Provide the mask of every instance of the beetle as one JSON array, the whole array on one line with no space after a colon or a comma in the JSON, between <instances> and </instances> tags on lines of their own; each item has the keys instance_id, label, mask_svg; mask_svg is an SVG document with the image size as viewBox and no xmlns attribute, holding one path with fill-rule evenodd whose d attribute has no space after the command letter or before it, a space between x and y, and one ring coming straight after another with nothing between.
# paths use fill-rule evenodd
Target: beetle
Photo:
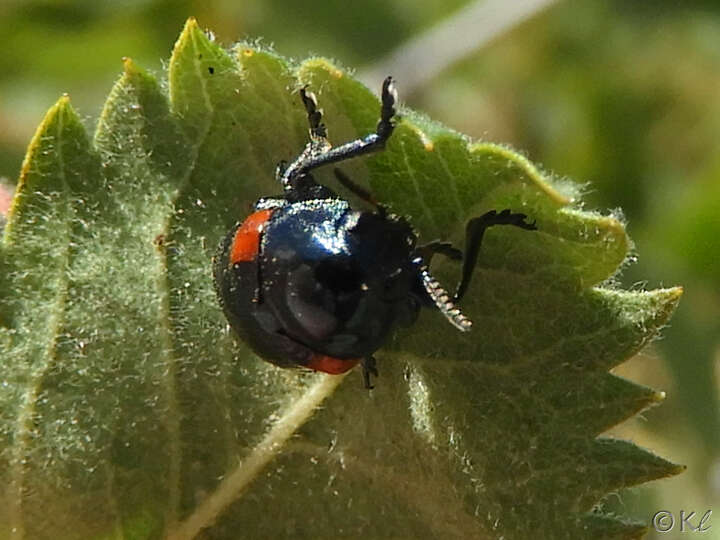
<instances>
[{"instance_id":1,"label":"beetle","mask_svg":"<svg viewBox=\"0 0 720 540\"><path fill-rule=\"evenodd\" d=\"M372 211L353 210L348 201L314 179L311 173L316 168L383 150L395 127L397 94L392 76L382 83L380 117L375 133L332 148L315 96L305 87L299 91L309 125L309 143L291 163L280 161L274 174L283 190L282 196L260 198L254 205L254 212L233 227L220 244L212 265L217 296L230 326L261 358L282 367L301 367L332 374L342 374L361 362L365 387L372 388L370 375L378 376L374 355L396 327L413 325L422 307L433 308L460 331L469 331L473 323L456 307L470 284L485 229L495 225L509 225L535 231L535 222L527 223L525 214L493 210L467 221L465 254L447 242L435 241L420 245L416 234L406 217L395 215L337 168L334 173L341 185L372 206ZM430 274L429 266L435 253L463 262L461 280L452 296Z\"/></svg>"}]
</instances>

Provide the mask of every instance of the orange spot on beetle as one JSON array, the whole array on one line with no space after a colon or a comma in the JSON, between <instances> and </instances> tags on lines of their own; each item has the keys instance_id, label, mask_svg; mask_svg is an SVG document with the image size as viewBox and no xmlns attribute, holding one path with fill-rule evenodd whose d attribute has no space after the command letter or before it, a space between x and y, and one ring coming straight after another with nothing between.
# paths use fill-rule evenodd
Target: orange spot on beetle
<instances>
[{"instance_id":1,"label":"orange spot on beetle","mask_svg":"<svg viewBox=\"0 0 720 540\"><path fill-rule=\"evenodd\" d=\"M266 223L272 214L272 210L267 209L265 210L260 210L248 216L236 232L231 245L229 260L230 264L234 264L240 262L248 262L255 259L259 251L260 235Z\"/></svg>"},{"instance_id":2,"label":"orange spot on beetle","mask_svg":"<svg viewBox=\"0 0 720 540\"><path fill-rule=\"evenodd\" d=\"M306 367L318 371L330 374L340 374L344 373L352 368L360 362L360 359L340 359L320 354L314 354L310 360Z\"/></svg>"}]
</instances>

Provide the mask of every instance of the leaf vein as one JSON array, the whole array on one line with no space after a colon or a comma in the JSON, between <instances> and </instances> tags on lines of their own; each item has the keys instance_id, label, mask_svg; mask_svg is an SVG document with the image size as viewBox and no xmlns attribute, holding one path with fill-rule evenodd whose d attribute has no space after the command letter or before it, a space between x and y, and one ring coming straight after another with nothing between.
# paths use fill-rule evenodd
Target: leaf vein
<instances>
[{"instance_id":1,"label":"leaf vein","mask_svg":"<svg viewBox=\"0 0 720 540\"><path fill-rule=\"evenodd\" d=\"M301 398L294 402L270 429L265 436L243 461L238 464L224 479L213 493L208 496L181 525L167 535L169 540L192 540L205 528L211 526L225 509L233 502L238 499L266 466L278 455L282 452L287 442L301 426L309 420L318 406L333 393L348 373L340 375L322 375L316 384L309 388Z\"/></svg>"},{"instance_id":2,"label":"leaf vein","mask_svg":"<svg viewBox=\"0 0 720 540\"><path fill-rule=\"evenodd\" d=\"M435 235L437 235L439 230L440 230L434 218L432 213L424 200L423 193L418 183L415 170L411 167L408 154L404 142L402 142L401 147L402 149L403 159L408 175L411 180L416 193L417 200L418 200L422 209L424 217L425 217L436 232Z\"/></svg>"}]
</instances>

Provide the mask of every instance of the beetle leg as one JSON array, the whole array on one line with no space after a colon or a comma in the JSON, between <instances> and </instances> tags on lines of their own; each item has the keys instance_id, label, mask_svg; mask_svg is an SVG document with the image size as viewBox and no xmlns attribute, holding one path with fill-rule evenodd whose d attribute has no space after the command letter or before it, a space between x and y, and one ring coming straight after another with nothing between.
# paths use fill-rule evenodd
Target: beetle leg
<instances>
[{"instance_id":1,"label":"beetle leg","mask_svg":"<svg viewBox=\"0 0 720 540\"><path fill-rule=\"evenodd\" d=\"M259 210L274 209L279 208L288 204L286 200L280 196L276 196L274 197L264 197L257 200L254 206L255 210Z\"/></svg>"},{"instance_id":2,"label":"beetle leg","mask_svg":"<svg viewBox=\"0 0 720 540\"><path fill-rule=\"evenodd\" d=\"M307 113L308 122L310 127L310 134L311 142L314 142L319 139L327 139L327 133L326 126L322 121L323 111L317 107L317 99L313 93L307 91L307 86L300 89L300 94L302 101Z\"/></svg>"},{"instance_id":3,"label":"beetle leg","mask_svg":"<svg viewBox=\"0 0 720 540\"><path fill-rule=\"evenodd\" d=\"M364 386L367 389L373 389L374 387L371 383L371 375L378 377L379 375L376 364L376 359L372 355L366 357L362 359L361 364L363 372L363 376Z\"/></svg>"},{"instance_id":4,"label":"beetle leg","mask_svg":"<svg viewBox=\"0 0 720 540\"><path fill-rule=\"evenodd\" d=\"M472 321L465 316L460 310L450 295L430 273L425 261L418 257L413 261L420 266L418 272L422 286L432 302L452 325L461 331L465 332L470 330L472 326Z\"/></svg>"},{"instance_id":5,"label":"beetle leg","mask_svg":"<svg viewBox=\"0 0 720 540\"><path fill-rule=\"evenodd\" d=\"M415 252L424 260L425 264L429 266L433 256L437 253L441 254L453 260L462 260L463 254L461 250L453 247L451 243L436 240L415 248Z\"/></svg>"},{"instance_id":6,"label":"beetle leg","mask_svg":"<svg viewBox=\"0 0 720 540\"><path fill-rule=\"evenodd\" d=\"M488 227L496 225L511 225L527 230L538 230L534 221L528 224L525 220L527 216L521 213L512 213L508 208L498 213L494 210L488 212L478 217L473 218L468 221L466 228L466 242L465 257L463 265L462 278L456 290L453 300L457 302L463 297L470 283L473 272L476 265L484 233Z\"/></svg>"},{"instance_id":7,"label":"beetle leg","mask_svg":"<svg viewBox=\"0 0 720 540\"><path fill-rule=\"evenodd\" d=\"M314 157L322 155L331 149L332 145L327 138L327 132L325 124L322 121L323 111L317 107L317 100L314 94L303 87L300 91L300 95L304 106L306 110L309 127L310 142L306 146L302 153L290 166L291 169L298 161L306 161ZM285 177L287 171L282 171L281 180Z\"/></svg>"},{"instance_id":8,"label":"beetle leg","mask_svg":"<svg viewBox=\"0 0 720 540\"><path fill-rule=\"evenodd\" d=\"M281 160L276 166L275 173L275 179L277 180L281 180L287 168L287 163L285 160Z\"/></svg>"},{"instance_id":9,"label":"beetle leg","mask_svg":"<svg viewBox=\"0 0 720 540\"><path fill-rule=\"evenodd\" d=\"M311 151L313 145L312 141L298 158L288 166L280 180L286 190L292 190L295 179L320 166L379 151L384 148L385 144L392 134L394 127L392 120L396 113L395 104L398 99L392 77L387 77L383 83L381 98L381 116L375 132L361 139L349 142L337 147L329 148L329 143L326 150L319 153ZM325 126L320 122L319 111L314 104L308 105L305 100L314 103L314 100L309 98L312 94L303 91L305 96L303 101L308 111L312 139L313 133L318 137L325 134Z\"/></svg>"}]
</instances>

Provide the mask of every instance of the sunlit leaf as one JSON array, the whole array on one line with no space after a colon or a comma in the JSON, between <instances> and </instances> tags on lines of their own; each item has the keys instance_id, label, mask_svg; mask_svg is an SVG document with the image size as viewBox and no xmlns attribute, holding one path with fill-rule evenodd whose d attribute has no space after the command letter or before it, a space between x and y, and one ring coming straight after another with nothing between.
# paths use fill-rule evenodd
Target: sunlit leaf
<instances>
[{"instance_id":1,"label":"sunlit leaf","mask_svg":"<svg viewBox=\"0 0 720 540\"><path fill-rule=\"evenodd\" d=\"M378 98L338 67L317 57L295 65L265 50L242 45L229 52L215 44L190 19L176 45L169 67L169 92L129 60L104 109L92 142L65 96L48 112L29 148L0 251L0 343L3 361L0 367L0 538L192 538L204 529L211 538L347 537L530 538L551 530L553 538L626 538L641 535L643 526L591 510L608 492L679 472L681 468L627 442L598 437L603 431L662 399L662 394L607 373L657 335L677 303L681 290L624 291L601 285L624 262L630 244L620 220L582 210L573 189L553 181L512 149L470 140L406 109L385 153L347 164L346 171L397 213L409 216L424 241L444 237L462 245L465 220L490 209L522 211L537 221L538 231L499 230L488 233L464 310L475 322L473 331L464 336L429 310L412 329L400 331L378 355L381 375L373 392L364 389L358 372L342 377L279 369L259 359L230 335L214 295L210 271L210 256L233 222L247 215L255 198L280 191L273 176L277 161L292 158L304 146L307 131L296 88L307 83L320 98L332 141L341 142L373 131L378 115ZM458 267L446 262L434 268L449 286L459 277Z\"/></svg>"}]
</instances>

